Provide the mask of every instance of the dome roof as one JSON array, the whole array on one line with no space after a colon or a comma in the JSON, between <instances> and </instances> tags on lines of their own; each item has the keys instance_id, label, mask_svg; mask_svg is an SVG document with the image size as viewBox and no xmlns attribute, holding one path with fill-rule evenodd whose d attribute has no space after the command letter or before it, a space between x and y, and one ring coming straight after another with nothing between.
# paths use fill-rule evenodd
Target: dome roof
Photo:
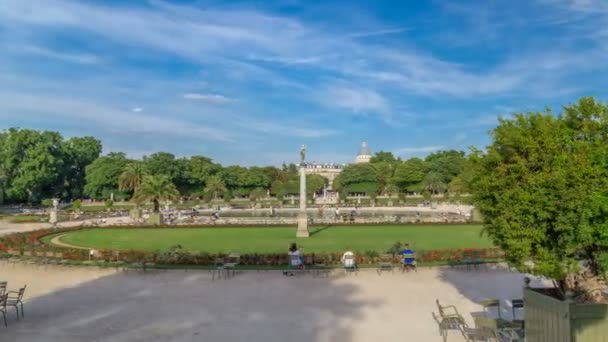
<instances>
[{"instance_id":1,"label":"dome roof","mask_svg":"<svg viewBox=\"0 0 608 342\"><path fill-rule=\"evenodd\" d=\"M362 142L361 147L358 152L357 156L371 156L371 152L367 144L367 142Z\"/></svg>"}]
</instances>

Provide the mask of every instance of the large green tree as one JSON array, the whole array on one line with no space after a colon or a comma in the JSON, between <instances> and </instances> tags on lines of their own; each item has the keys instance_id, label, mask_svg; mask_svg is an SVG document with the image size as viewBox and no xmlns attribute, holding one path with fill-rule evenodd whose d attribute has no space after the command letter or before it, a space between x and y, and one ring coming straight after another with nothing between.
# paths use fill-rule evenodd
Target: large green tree
<instances>
[{"instance_id":1,"label":"large green tree","mask_svg":"<svg viewBox=\"0 0 608 342\"><path fill-rule=\"evenodd\" d=\"M397 167L394 174L392 183L396 184L402 192L418 192L422 190L421 182L424 180L427 170L425 162L419 158L411 158L397 165Z\"/></svg>"},{"instance_id":2,"label":"large green tree","mask_svg":"<svg viewBox=\"0 0 608 342\"><path fill-rule=\"evenodd\" d=\"M340 174L334 179L334 188L339 191L346 194L351 193L365 193L369 195L376 195L380 190L380 183L377 171L373 164L369 163L363 163L361 164L353 164L346 166Z\"/></svg>"},{"instance_id":3,"label":"large green tree","mask_svg":"<svg viewBox=\"0 0 608 342\"><path fill-rule=\"evenodd\" d=\"M86 137L74 137L64 142L62 147L64 156L65 178L65 189L67 197L71 199L80 198L83 194L85 183L85 174L86 166L90 164L99 157L102 151L102 146L101 141L93 137L88 136Z\"/></svg>"},{"instance_id":4,"label":"large green tree","mask_svg":"<svg viewBox=\"0 0 608 342\"><path fill-rule=\"evenodd\" d=\"M130 162L123 153L112 152L105 156L102 156L86 167L86 184L84 190L84 194L92 198L99 199L109 198L112 192L118 192L118 181L126 166Z\"/></svg>"},{"instance_id":5,"label":"large green tree","mask_svg":"<svg viewBox=\"0 0 608 342\"><path fill-rule=\"evenodd\" d=\"M549 112L518 114L511 119L501 119L498 127L492 131L492 142L484 154L477 150L471 160L474 170L470 186L476 203L484 218L485 230L495 243L505 251L508 261L523 270L555 279L559 289L564 291L574 286L572 279L580 259L588 260L595 272L608 272L608 105L600 103L591 98L582 98L578 103L565 107L561 115L556 116Z\"/></svg>"},{"instance_id":6,"label":"large green tree","mask_svg":"<svg viewBox=\"0 0 608 342\"><path fill-rule=\"evenodd\" d=\"M464 151L450 150L447 151L440 151L429 154L425 159L426 165L429 173L434 173L442 178L442 182L449 183L456 177L461 174L464 170L466 159Z\"/></svg>"},{"instance_id":7,"label":"large green tree","mask_svg":"<svg viewBox=\"0 0 608 342\"><path fill-rule=\"evenodd\" d=\"M62 147L63 138L56 132L13 129L9 129L5 134L2 146L0 146L0 159L4 169L7 196L13 201L22 202L37 202L44 198L61 196L64 188L64 163Z\"/></svg>"}]
</instances>

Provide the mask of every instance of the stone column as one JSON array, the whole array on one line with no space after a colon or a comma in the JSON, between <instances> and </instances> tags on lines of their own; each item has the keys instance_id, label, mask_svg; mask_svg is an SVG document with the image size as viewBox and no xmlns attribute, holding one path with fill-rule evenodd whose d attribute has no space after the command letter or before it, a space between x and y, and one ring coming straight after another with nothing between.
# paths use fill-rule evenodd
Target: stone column
<instances>
[{"instance_id":1,"label":"stone column","mask_svg":"<svg viewBox=\"0 0 608 342\"><path fill-rule=\"evenodd\" d=\"M297 230L296 237L309 237L308 224L307 210L306 187L306 177L305 168L304 164L300 164L300 208L298 216L298 226Z\"/></svg>"}]
</instances>

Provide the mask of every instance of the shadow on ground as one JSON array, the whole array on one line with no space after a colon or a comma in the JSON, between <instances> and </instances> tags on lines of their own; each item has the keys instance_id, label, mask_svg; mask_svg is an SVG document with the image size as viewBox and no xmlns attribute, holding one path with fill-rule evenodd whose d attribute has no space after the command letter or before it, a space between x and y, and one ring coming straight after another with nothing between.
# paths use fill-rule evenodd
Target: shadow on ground
<instances>
[{"instance_id":1,"label":"shadow on ground","mask_svg":"<svg viewBox=\"0 0 608 342\"><path fill-rule=\"evenodd\" d=\"M243 272L230 279L213 281L207 271L156 271L144 273L140 272L118 273L34 299L26 303L25 320L15 323L12 311L9 316L9 327L0 329L0 340L15 342L130 341L191 341L236 342L240 341L281 342L347 342L353 339L351 326L361 319L361 312L367 306L375 306L381 303L356 299L357 285L340 283L336 278L316 278L309 276L286 277L277 272Z\"/></svg>"},{"instance_id":2,"label":"shadow on ground","mask_svg":"<svg viewBox=\"0 0 608 342\"><path fill-rule=\"evenodd\" d=\"M440 279L456 288L459 293L474 303L480 303L485 299L499 299L501 308L500 317L507 319L512 319L513 313L512 307L510 301L514 299L523 299L523 294L524 280L525 274L511 271L506 267L496 266L482 266L478 268L442 268L439 274ZM531 277L532 281L531 285L535 287L543 287L543 282L537 278ZM465 312L474 317L483 313L480 305L479 310L475 312ZM490 315L494 316L498 316L497 309L491 309ZM443 301L441 297L437 297L443 305L448 305L451 303Z\"/></svg>"}]
</instances>

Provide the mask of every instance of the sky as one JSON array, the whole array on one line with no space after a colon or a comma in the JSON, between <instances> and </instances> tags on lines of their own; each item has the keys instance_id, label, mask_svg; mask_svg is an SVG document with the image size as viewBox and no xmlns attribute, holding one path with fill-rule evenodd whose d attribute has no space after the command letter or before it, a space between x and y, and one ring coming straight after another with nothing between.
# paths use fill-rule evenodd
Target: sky
<instances>
[{"instance_id":1,"label":"sky","mask_svg":"<svg viewBox=\"0 0 608 342\"><path fill-rule=\"evenodd\" d=\"M375 0L178 1L4 0L0 2L0 129L15 127L60 131L65 137L91 135L101 138L106 152L123 151L135 159L162 150L179 156L204 155L226 165L278 165L299 160L299 146L306 144L308 161L350 163L364 140L373 151L390 151L403 158L422 156L437 150L487 146L490 131L500 117L509 117L512 113L544 110L547 106L555 112L583 96L594 96L605 102L608 98L608 0L385 1Z\"/></svg>"}]
</instances>

